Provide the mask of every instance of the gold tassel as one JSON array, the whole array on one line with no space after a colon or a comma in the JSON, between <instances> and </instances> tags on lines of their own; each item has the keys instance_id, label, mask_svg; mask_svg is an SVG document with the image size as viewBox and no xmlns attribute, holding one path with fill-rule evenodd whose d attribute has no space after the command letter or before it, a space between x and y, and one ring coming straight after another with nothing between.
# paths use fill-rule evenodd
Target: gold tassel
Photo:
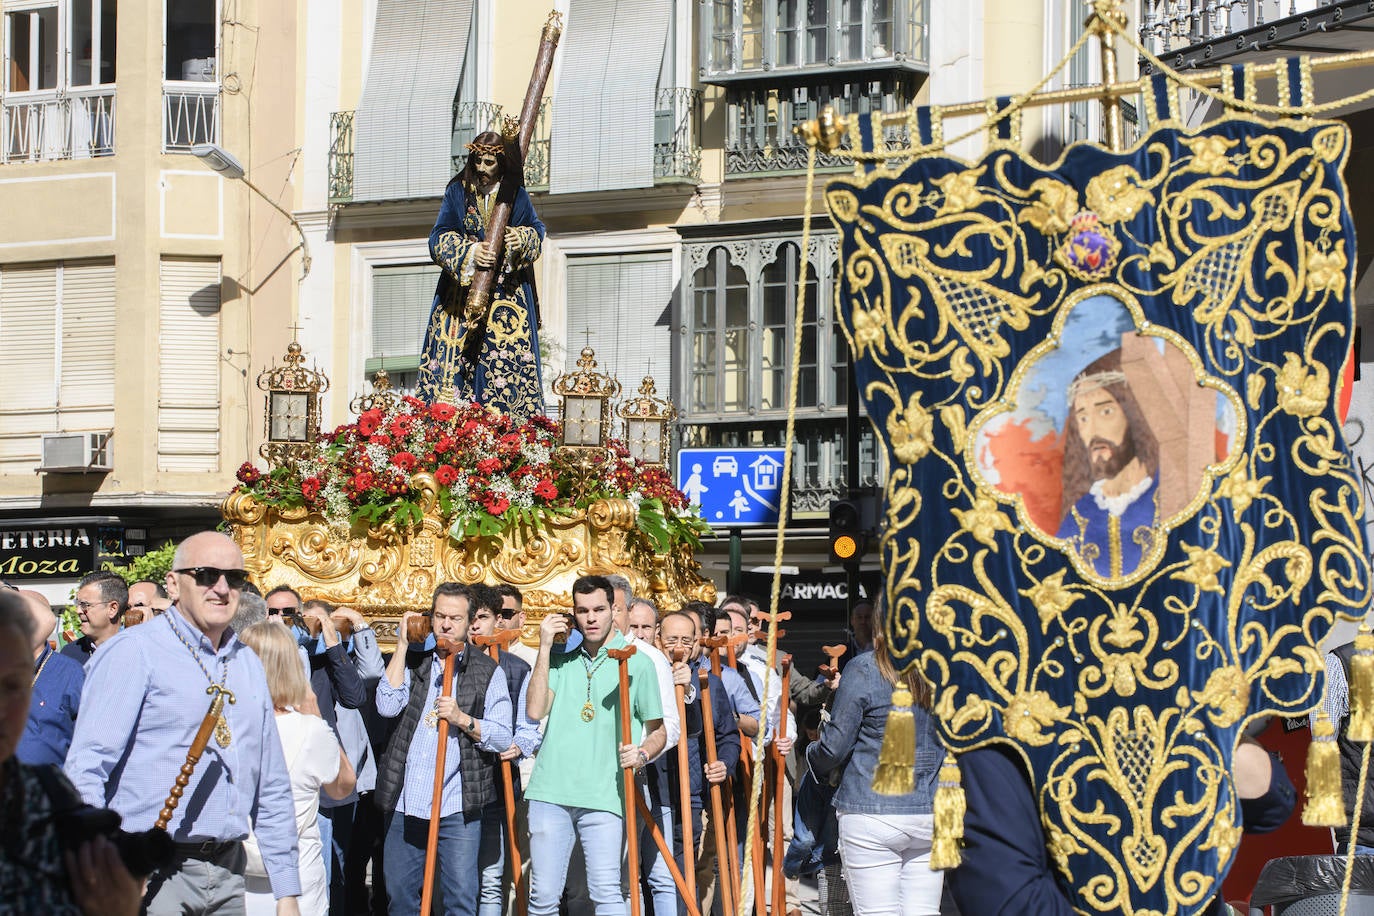
<instances>
[{"instance_id":1,"label":"gold tassel","mask_svg":"<svg viewBox=\"0 0 1374 916\"><path fill-rule=\"evenodd\" d=\"M1317 827L1337 827L1346 825L1346 816L1342 795L1339 754L1331 721L1325 712L1318 712L1312 726L1313 738L1310 744L1306 764L1306 799L1302 819L1305 825Z\"/></svg>"},{"instance_id":2,"label":"gold tassel","mask_svg":"<svg viewBox=\"0 0 1374 916\"><path fill-rule=\"evenodd\" d=\"M891 697L891 709L887 716L883 741L872 783L873 790L880 795L909 795L914 789L915 745L915 723L913 709L913 696L903 683L897 686Z\"/></svg>"},{"instance_id":3,"label":"gold tassel","mask_svg":"<svg viewBox=\"0 0 1374 916\"><path fill-rule=\"evenodd\" d=\"M933 870L942 870L956 868L961 863L960 842L964 835L964 819L966 811L966 802L959 769L955 757L948 752L940 770L938 786L934 801L934 830L929 867Z\"/></svg>"},{"instance_id":4,"label":"gold tassel","mask_svg":"<svg viewBox=\"0 0 1374 916\"><path fill-rule=\"evenodd\" d=\"M1351 741L1366 742L1374 739L1374 632L1366 625L1361 625L1354 642L1355 651L1350 666L1349 700L1350 718L1346 735Z\"/></svg>"}]
</instances>

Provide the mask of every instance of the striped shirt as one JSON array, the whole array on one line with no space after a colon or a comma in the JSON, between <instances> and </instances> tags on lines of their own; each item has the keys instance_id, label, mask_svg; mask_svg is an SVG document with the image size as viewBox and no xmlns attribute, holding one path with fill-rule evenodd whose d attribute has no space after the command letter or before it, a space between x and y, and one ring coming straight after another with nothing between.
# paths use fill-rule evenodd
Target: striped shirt
<instances>
[{"instance_id":1,"label":"striped shirt","mask_svg":"<svg viewBox=\"0 0 1374 916\"><path fill-rule=\"evenodd\" d=\"M223 706L232 739L225 749L212 736L170 822L169 829L176 842L236 841L255 833L276 898L300 894L294 801L263 667L256 655L227 630L219 650L173 606L160 620L124 630L110 639L88 664L80 714L64 770L88 804L112 808L122 816L125 831L143 831L153 827L209 706L205 668L218 681L222 671L236 702Z\"/></svg>"}]
</instances>

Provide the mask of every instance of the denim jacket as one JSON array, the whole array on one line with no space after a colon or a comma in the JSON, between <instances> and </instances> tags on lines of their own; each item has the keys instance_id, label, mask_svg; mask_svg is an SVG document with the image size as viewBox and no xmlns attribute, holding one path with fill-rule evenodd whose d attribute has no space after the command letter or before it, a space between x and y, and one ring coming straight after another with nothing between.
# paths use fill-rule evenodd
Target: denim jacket
<instances>
[{"instance_id":1,"label":"denim jacket","mask_svg":"<svg viewBox=\"0 0 1374 916\"><path fill-rule=\"evenodd\" d=\"M883 739L893 688L878 669L874 654L869 652L855 658L846 667L832 701L830 721L822 728L819 739L808 746L806 754L809 766L820 782L824 783L832 771L843 768L833 805L841 813L908 815L932 813L934 796L943 755L930 714L923 708L915 707L916 760L914 792L903 796L886 796L875 793L871 785Z\"/></svg>"}]
</instances>

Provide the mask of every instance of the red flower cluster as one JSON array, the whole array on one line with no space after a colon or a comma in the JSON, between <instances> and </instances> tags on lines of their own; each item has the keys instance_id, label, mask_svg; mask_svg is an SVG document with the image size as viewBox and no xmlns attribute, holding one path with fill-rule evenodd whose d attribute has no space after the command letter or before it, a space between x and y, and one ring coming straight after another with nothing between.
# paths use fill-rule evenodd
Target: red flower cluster
<instances>
[{"instance_id":1,"label":"red flower cluster","mask_svg":"<svg viewBox=\"0 0 1374 916\"><path fill-rule=\"evenodd\" d=\"M238 469L239 487L267 505L302 505L337 519L345 512L352 522L382 523L390 519L418 519L421 490L413 481L416 473L429 471L440 488L441 509L458 530L474 519L497 517L514 524L518 513L580 508L597 499L639 495L641 510L667 514L687 508L687 500L663 468L639 466L619 441L592 459L595 470L590 487L579 461L558 449L559 424L541 415L521 424L476 405L426 404L413 397L402 397L394 406L366 410L353 422L320 437L308 456L287 462L265 474L249 463ZM691 529L692 519L679 523Z\"/></svg>"}]
</instances>

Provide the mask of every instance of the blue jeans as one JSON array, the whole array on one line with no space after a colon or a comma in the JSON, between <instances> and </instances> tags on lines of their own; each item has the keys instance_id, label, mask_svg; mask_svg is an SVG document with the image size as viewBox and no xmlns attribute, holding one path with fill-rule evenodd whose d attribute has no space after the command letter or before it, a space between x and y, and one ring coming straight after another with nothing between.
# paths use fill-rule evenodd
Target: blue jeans
<instances>
[{"instance_id":1,"label":"blue jeans","mask_svg":"<svg viewBox=\"0 0 1374 916\"><path fill-rule=\"evenodd\" d=\"M678 896L676 885L668 866L654 841L649 824L640 823L640 853L641 869L647 869L646 876L652 900L652 916L677 916L678 910L677 904ZM674 836L672 810L667 806L659 806L655 817L664 840L671 850ZM631 888L630 893L639 893L639 888Z\"/></svg>"},{"instance_id":2,"label":"blue jeans","mask_svg":"<svg viewBox=\"0 0 1374 916\"><path fill-rule=\"evenodd\" d=\"M466 819L461 812L440 819L437 855L437 879L444 903L444 916L477 916L478 884L472 879L477 871L481 836L481 818ZM425 868L425 857L429 820L393 813L387 830L384 851L385 884L390 900L389 916L414 916L419 911Z\"/></svg>"},{"instance_id":3,"label":"blue jeans","mask_svg":"<svg viewBox=\"0 0 1374 916\"><path fill-rule=\"evenodd\" d=\"M499 916L503 913L507 888L504 882L506 835L504 819L505 809L503 803L492 803L484 809L481 824L481 840L478 865L481 870L478 916Z\"/></svg>"},{"instance_id":4,"label":"blue jeans","mask_svg":"<svg viewBox=\"0 0 1374 916\"><path fill-rule=\"evenodd\" d=\"M801 875L813 875L825 865L839 862L838 843L838 826L833 805L834 787L818 784L808 768L803 774L796 791L793 839L786 851L783 866L784 874L789 878Z\"/></svg>"},{"instance_id":5,"label":"blue jeans","mask_svg":"<svg viewBox=\"0 0 1374 916\"><path fill-rule=\"evenodd\" d=\"M330 901L330 913L334 916L345 916L348 912L344 864L353 830L353 825L358 802L330 807L320 807L318 821Z\"/></svg>"},{"instance_id":6,"label":"blue jeans","mask_svg":"<svg viewBox=\"0 0 1374 916\"><path fill-rule=\"evenodd\" d=\"M605 811L557 805L531 799L528 810L531 864L528 916L556 916L565 885L574 842L580 840L585 853L588 890L598 916L626 916L626 903L622 894L620 861L624 840L623 820L620 816Z\"/></svg>"}]
</instances>

